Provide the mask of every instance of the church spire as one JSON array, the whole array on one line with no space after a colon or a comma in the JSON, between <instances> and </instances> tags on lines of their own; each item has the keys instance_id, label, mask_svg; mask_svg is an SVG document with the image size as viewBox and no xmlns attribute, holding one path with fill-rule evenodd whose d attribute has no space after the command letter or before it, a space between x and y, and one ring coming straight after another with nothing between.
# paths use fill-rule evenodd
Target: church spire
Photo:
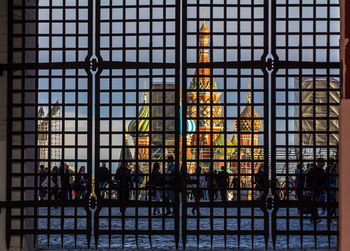
<instances>
[{"instance_id":1,"label":"church spire","mask_svg":"<svg viewBox=\"0 0 350 251\"><path fill-rule=\"evenodd\" d=\"M145 88L144 93L144 103L147 103L147 91L146 93L147 86L147 82L145 78L144 83L144 90Z\"/></svg>"},{"instance_id":2,"label":"church spire","mask_svg":"<svg viewBox=\"0 0 350 251\"><path fill-rule=\"evenodd\" d=\"M249 81L248 83L248 89L249 89L247 97L247 103L250 104L251 102L251 92L250 88L251 90L251 85Z\"/></svg>"},{"instance_id":3,"label":"church spire","mask_svg":"<svg viewBox=\"0 0 350 251\"><path fill-rule=\"evenodd\" d=\"M203 42L208 42L208 40L210 36L210 31L207 27L205 23L205 9L203 9L203 22L202 26L199 31L200 40L203 40ZM208 46L208 45L209 44L205 45Z\"/></svg>"}]
</instances>

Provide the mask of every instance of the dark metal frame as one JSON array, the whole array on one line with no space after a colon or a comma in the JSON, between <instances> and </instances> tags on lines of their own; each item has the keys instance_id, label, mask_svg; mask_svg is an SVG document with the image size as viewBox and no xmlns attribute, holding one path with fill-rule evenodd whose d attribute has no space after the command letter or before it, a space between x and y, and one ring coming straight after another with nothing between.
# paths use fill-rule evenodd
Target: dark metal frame
<instances>
[{"instance_id":1,"label":"dark metal frame","mask_svg":"<svg viewBox=\"0 0 350 251\"><path fill-rule=\"evenodd\" d=\"M69 147L75 150L75 165L76 172L79 161L85 163L88 177L91 182L92 160L92 101L92 75L90 71L90 58L92 54L92 18L92 1L87 1L79 5L68 6L63 2L47 3L49 6L38 6L38 1L26 1L8 1L8 104L8 143L7 176L6 233L7 247L11 242L11 236L20 236L20 242L23 246L23 238L27 235L27 240L35 245L38 237L46 239L47 243L50 247L51 236L60 236L60 246L64 246L64 236L69 235L74 236L76 246L78 235L86 235L86 245L90 245L92 224L89 198L79 201L38 201L39 186L38 181L39 176L37 167L40 159L40 147L36 147L39 135L45 135L49 140L55 133L66 134L65 122L74 121L75 144ZM55 90L61 90L61 94L59 108L62 112L62 117L53 118L50 111L56 104L51 98L55 88L52 83L53 79L58 79L62 86ZM67 92L75 95L75 101L69 106L75 109L75 116L70 119L65 117L67 104L64 97ZM55 146L51 145L51 140L47 142L48 159L44 160L50 168L52 164L51 151ZM38 131L39 120L45 120L49 126L47 132ZM48 84L46 91L39 92L39 80L47 78ZM64 40L68 37L76 39L75 46L71 49L67 48ZM45 106L48 114L46 118L38 118L39 106ZM49 19L39 22L39 11L48 10ZM59 131L52 131L51 127L54 120L61 121ZM48 40L47 48L38 48L40 37ZM66 28L75 23L76 33L66 35ZM58 161L62 167L67 160L64 156L64 147L61 147L60 154L62 159ZM66 14L68 10L73 11L76 16L75 20L67 20ZM54 11L59 11L63 17L59 20L54 20L51 16ZM86 122L86 129L81 132L78 128L78 121ZM78 149L86 150L86 158L78 158ZM62 40L62 48L53 48L53 41ZM39 93L45 93L48 97L46 102L39 101ZM87 43L84 49L80 48L79 38L85 38ZM79 134L86 138L86 143L78 145L78 138ZM59 221L60 229L53 229L50 224L55 221ZM78 108L86 109L86 117L78 115ZM74 209L73 215L69 215L64 211L68 206ZM84 94L87 99L81 103L78 99L78 94ZM73 61L68 59L69 53L74 53L78 59ZM85 87L78 86L78 79L84 79L86 83ZM61 60L54 60L54 52L61 53ZM43 32L39 24L45 24L48 28L47 33ZM76 82L76 86L68 86L68 78ZM78 222L85 222L85 228L78 228ZM11 181L20 179L20 184L16 185ZM40 58L45 52L49 55L45 58ZM61 26L61 30L55 30L56 25ZM12 197L19 192L20 198ZM59 213L53 208L60 207ZM90 194L91 190L89 185L87 193ZM64 136L61 138L64 146ZM49 173L49 188L51 182ZM66 88L74 91L67 91Z\"/></svg>"},{"instance_id":2,"label":"dark metal frame","mask_svg":"<svg viewBox=\"0 0 350 251\"><path fill-rule=\"evenodd\" d=\"M263 78L263 89L268 89L267 55L268 51L268 21L269 1L265 1L245 3L241 1L229 3L225 2L222 4L211 1L207 4L191 3L183 3L183 45L182 77L183 89L182 94L183 98L183 128L186 128L186 120L190 118L194 120L197 128L199 127L200 119L198 112L196 117L189 117L186 113L188 105L187 99L189 92L195 92L198 98L201 89L197 87L194 91L187 88L189 76L198 81L200 76L193 73L201 68L209 68L212 73L209 77L212 84L215 78L219 78L224 81L222 92L224 96L224 102L219 104L223 107L223 120L241 122L240 111L248 104L242 97L243 93L251 92L254 99L254 93L261 93L258 87L254 86L254 77ZM254 201L249 201L240 196L243 192L254 193L254 187L244 188L240 186L236 191L230 187L225 190L234 192L239 197L231 201L224 201L192 202L182 199L182 235L184 248L188 237L195 236L198 246L202 236L210 235L210 247L218 244L213 237L222 235L225 248L229 238L233 238L237 244L229 245L239 248L241 244L241 236L250 236L252 249L254 245L254 236L263 236L263 245L268 246L269 228L269 217L266 205L268 190L266 186L262 200ZM199 54L199 33L187 31L188 23L195 21L198 29L201 25L200 15L201 9L206 7L210 9L210 14L206 23L212 29L210 37L223 35L223 46L215 45L211 37L209 46L209 59L214 61L214 49L224 49L224 57L220 62L200 63L189 62L188 50L195 49L198 60ZM262 37L262 44L250 48L250 60L241 59L242 51L250 46L241 44L241 20L251 22L251 32L243 33L253 41L256 35ZM187 156L188 145L184 139L182 148L185 155L183 162L185 167L187 162L195 162L196 167L200 162L199 150L203 148L197 136L196 144L189 147L196 150L196 157L194 161L188 159L192 156ZM248 161L252 167L257 162L263 162L268 167L268 157L261 160L244 160L239 157L233 162L238 164L238 175L230 174L231 179L236 176L239 180L243 177L253 178L253 174L241 174L240 164ZM239 129L235 132L229 132L226 127L228 123L224 122L224 131L220 133L227 139L229 135L236 134L238 139L237 152L241 152L245 148L240 143L239 139L242 133ZM210 146L204 146L210 149L210 163L222 162L226 165L233 160L220 160L214 158L214 150L218 148L213 145L213 137L211 136ZM189 216L187 211L194 206L210 210L209 214ZM265 129L262 133L246 133L252 136L256 134L263 135L265 145L257 146L265 151L263 152L268 154L268 130ZM237 61L227 58L226 50L237 50ZM268 125L268 106L264 105L262 119L264 125ZM213 9L222 7L224 11L224 17L217 17L213 16ZM223 21L224 28L223 32L215 30L213 21ZM240 18L240 12L244 8L250 9L251 18ZM227 32L228 20L237 25L237 32ZM237 87L231 90L228 84L229 78L237 77ZM228 8L237 10L238 18L227 18ZM263 24L263 32L254 32L254 22L259 22ZM265 18L254 17L254 8L263 8L262 12ZM197 42L195 46L187 46L188 38L195 35ZM189 8L196 8L196 18L191 17L186 13ZM252 80L253 88L247 87L243 80L244 76ZM237 101L227 99L230 91L237 93ZM229 46L229 40L236 36L237 42L236 46ZM206 106L197 101L194 105L197 111ZM209 89L211 103L213 103L213 84ZM230 110L237 109L236 116L228 115ZM262 222L263 229L256 228L256 222ZM196 228L187 229L187 224L192 222ZM261 103L253 101L251 107L258 107ZM223 148L226 156L228 146L225 142ZM211 108L210 124L213 125L212 106ZM268 94L263 97L264 103L268 103ZM215 135L212 125L208 134ZM255 53L260 53L260 58L256 60ZM216 222L221 222L221 227L214 226ZM254 150L255 146L251 145L248 147ZM242 222L246 222L247 226L242 226ZM215 189L208 188L208 192ZM217 213L222 207L223 215L221 211ZM204 227L208 221L209 226Z\"/></svg>"},{"instance_id":3,"label":"dark metal frame","mask_svg":"<svg viewBox=\"0 0 350 251\"><path fill-rule=\"evenodd\" d=\"M341 95L340 68L339 58L333 54L339 53L339 41L340 31L334 29L334 23L340 24L339 16L332 16L334 12L339 11L339 1L325 1L318 3L305 3L299 0L292 3L284 1L273 1L272 8L272 52L274 63L273 71L271 77L273 94L271 98L272 105L271 122L272 133L271 144L271 190L274 197L274 208L272 212L272 237L273 245L279 247L279 239L290 246L291 241L298 241L303 248L305 239L313 240L315 247L320 247L318 237L327 237L329 247L337 243L338 235L338 227L331 224L332 219L337 222L338 217L332 217L329 212L331 208L338 208L338 202L323 202L296 200L289 194L295 189L287 184L287 188L276 188L276 180L280 178L287 181L291 178L297 178L297 174L291 173L292 166L298 164L317 164L317 160L320 156L319 152L323 150L326 165L330 165L330 158L334 157L337 162L338 155L334 156L331 151L337 152L338 143L330 140L331 135L336 134L338 130L330 129L331 120L338 120L338 114L330 112L332 107L339 112L339 107ZM306 222L313 218L302 214L295 215L296 210L327 208L327 214L319 218L327 222L325 228L314 222L310 228ZM277 195L281 190L286 190L286 200L280 200ZM324 188L329 199L332 192L337 193L338 189ZM311 145L303 139L305 133L312 135ZM289 120L297 121L298 128L290 129ZM311 78L311 89L303 83L304 78ZM312 116L308 116L305 111L305 105L312 109ZM294 156L289 150L293 149L299 149L299 157ZM312 101L302 100L306 93L311 95ZM326 135L327 140L317 140L320 134ZM291 143L288 138L297 136L297 142ZM284 129L278 126L278 121L285 121ZM285 172L278 167L281 162L285 163ZM316 87L316 82L322 82L322 78L325 85ZM313 55L308 59L303 56L309 52ZM290 59L290 50L294 50L294 58ZM293 92L298 101L290 100ZM279 141L278 137L285 137L285 143ZM281 85L277 80L284 79L285 83ZM290 79L294 79L294 86L290 86ZM326 106L326 115L322 111L322 106ZM335 103L331 94L339 99ZM298 45L294 45L292 38L296 39ZM311 123L311 128L307 127L306 122ZM304 150L311 150L311 156ZM311 28L306 28L306 21ZM281 94L285 98L278 99ZM295 113L290 113L292 108ZM327 128L321 128L323 124ZM298 222L296 226L292 223Z\"/></svg>"},{"instance_id":4,"label":"dark metal frame","mask_svg":"<svg viewBox=\"0 0 350 251\"><path fill-rule=\"evenodd\" d=\"M339 22L339 18L331 16L331 8L338 8L338 3L328 0L323 3L312 3L263 0L247 4L243 1L205 4L194 1L163 1L163 4L139 3L131 4L124 0L117 5L103 5L101 1L96 1L96 59L93 58L93 0L82 1L72 6L65 2L57 6L40 7L33 1L24 0L14 2L9 0L8 39L9 46L8 63L4 68L8 73L8 123L7 198L1 207L6 207L7 245L11 244L11 236L20 236L21 245L25 236L32 236L35 244L38 237L46 238L49 247L51 236L60 236L60 246L64 246L64 237L73 235L75 247L80 234L86 236L86 246L90 246L93 226L95 247L101 245L100 237L107 236L109 247L113 236L121 236L122 247L128 234L135 237L137 247L140 236L147 236L152 247L152 235L172 235L177 249L181 241L184 248L188 246L188 239L195 236L198 246L202 237L210 235L210 247L215 245L214 236L223 236L225 248L229 236L237 239L237 247L241 247L241 235L250 236L253 249L255 236L263 237L265 247L269 246L270 219L268 209L274 208L271 214L271 234L273 247L279 247L279 238L285 237L289 248L291 241L297 240L304 247L303 239L312 236L316 248L318 236L327 236L330 247L338 235L338 230L330 224L332 218L329 214L321 218L327 221L327 228L321 229L314 223L311 228L305 228L305 221L311 218L292 214L298 209L320 207L332 208L338 206L336 202L309 202L293 200L289 193L294 188L287 188L287 200L279 200L277 193L282 190L276 186L277 177L287 180L294 176L289 168L300 160L290 160L289 147L305 148L301 136L297 145L292 145L287 141L295 133L302 135L303 129L301 125L298 132L288 129L288 119L303 121L301 105L297 116L288 116L288 108L294 109L295 103L288 99L289 92L311 91L302 87L280 86L278 80L282 78L286 80L308 76L315 82L319 77L325 78L328 83L339 76L340 62L331 59L331 52L338 50L338 44L332 44L332 36L339 36L339 31L331 31L331 22ZM222 202L214 201L188 202L186 194L193 190L177 186L175 202L152 202L150 198L146 200L129 201L124 205L135 214L114 215L113 210L121 206L121 202L111 198L103 199L99 196L79 201L38 201L38 169L40 148L35 146L40 133L37 128L39 118L37 112L40 105L51 107L55 105L51 98L56 91L51 89L53 79L62 78L62 110L70 106L75 107L75 118L59 118L62 124L60 133L67 133L63 128L66 121L74 121L76 130L74 149L76 158L78 149L87 149L87 158L75 162L76 172L78 162L87 163L88 180L92 180L93 162L96 170L103 159L100 150L105 149L109 151L126 148L125 140L118 146L113 145L101 146L100 135L108 136L110 142L113 135L120 135L123 139L126 134L125 121L135 118L126 115L126 106L136 107L136 116L142 105L139 98L139 92L148 92L150 101L152 97L151 83L159 76L165 84L167 77L174 78L174 102L169 102L164 95L167 90L165 86L158 91L163 93L163 109L168 105L175 106L175 115L162 115L163 130L157 132L153 127L152 104L147 104L150 108L150 122L149 134L174 134L176 176L179 180L180 152L180 125L176 119L182 117L182 128L186 128L188 102L186 98L182 99L182 116L179 111L180 94L184 98L192 91L187 86L189 77L200 78L192 73L202 67L211 69L210 81L219 78L223 80L224 101L222 105L224 110L223 120L242 120L239 114L246 103L240 96L251 90L253 96L262 93L264 104L253 101L251 107L263 107L263 136L264 165L270 166L272 199L269 194L269 187L265 187L262 200L247 201L238 196L238 200ZM199 34L188 30L188 24L194 22L198 29L201 22L199 13L202 7L211 9L206 23L212 30L211 35L223 36L223 47L210 40L210 60L214 59L214 50L237 50L237 60L230 60L225 52L221 62L201 63L189 61L188 51L193 50L199 56L199 45L188 45L189 38L195 36L198 43ZM313 129L306 132L313 135L313 156L300 162L316 162L318 148L325 148L327 159L337 147L330 142L329 135L337 133L328 127L323 133L327 136L326 143L320 147L315 144L317 135L316 124L318 120L315 107L320 104L315 97L318 91L340 93L341 87L317 89L314 84L311 90L314 97L309 105L313 107ZM101 131L100 121L109 121L109 128L112 128L112 95L115 91L122 95L122 118L115 119L123 122L123 130L119 133ZM171 217L160 216L162 229L152 229L152 210L155 206L175 208L175 215ZM186 168L188 162L200 163L199 151L202 147L198 141L192 148L197 149L195 161L187 159L187 145L184 139L182 145L183 163ZM70 79L87 79L87 89L82 90L76 86L72 91L64 90L66 81ZM50 26L48 34L39 33L39 10L48 9L49 18L43 22ZM253 45L254 36L263 36L262 45L247 47L239 41L242 36L250 36ZM87 25L89 33L65 34L68 25L75 25L76 30L80 30L79 23ZM202 210L209 210L209 215L189 216L187 210L197 205ZM326 98L327 114L323 119L337 120L337 116L332 115L329 107L340 105ZM59 221L61 226L71 220L72 228L51 229L50 222ZM290 50L297 50L299 59L294 61L283 57L283 49L288 56ZM238 176L253 177L253 174L240 174L239 163L248 161L240 158L234 161L225 159L223 163L238 162ZM79 38L87 39L87 47L83 49L84 59L79 54ZM152 51L157 49L163 53L162 62L154 62ZM237 8L237 18L227 18L226 8ZM227 32L227 20L237 23L237 32ZM241 22L251 21L251 32L241 32ZM251 18L240 17L240 8L251 8ZM157 47L152 45L152 36L162 36L163 44ZM149 56L146 62L141 61L139 54L142 49L149 49ZM150 43L148 47L141 46L140 35L150 36ZM153 32L152 22L163 23L162 33ZM167 62L166 49L174 50L175 56L174 62ZM126 96L128 92L136 94L136 103L127 104ZM49 82L47 90L40 90L39 80L46 77ZM69 37L76 39L74 48L68 49L64 40ZM303 49L312 51L314 58L310 60L303 60ZM211 136L210 163L223 162L214 158L214 148ZM139 8L148 8L150 17L140 19ZM65 93L75 93L74 102L70 105L65 101ZM302 21L311 22L313 28L312 32L303 31ZM168 131L164 128L166 121L175 120L174 131ZM263 8L264 18L254 18L254 8ZM215 31L213 21L223 21L224 31ZM116 90L111 87L114 78L121 78L122 86ZM288 31L289 22L299 21L298 31ZM254 22L263 22L263 34L254 31ZM228 84L230 77L237 77L237 88L229 89ZM212 10L219 7L224 9L224 17L215 17ZM128 61L126 55L128 51L136 51L136 62ZM153 18L153 7L163 11L163 18ZM67 12L75 10L77 20L65 20ZM150 22L149 32L140 31L139 23ZM54 119L49 116L47 138L56 133L50 127ZM79 135L87 135L87 143L82 146L77 145ZM325 45L317 45L316 40L318 35L325 36L327 41ZM250 49L251 60L242 60L243 49ZM288 41L293 36L299 36L299 46L290 45ZM139 88L139 80L147 78L149 82L147 89ZM109 107L109 117L103 118L100 112L100 107ZM242 131L230 132L225 128L223 132L225 138L234 134L240 137ZM231 35L237 37L237 46L229 46L227 42ZM53 20L52 11L62 11L62 20ZM39 48L39 38L48 39L48 48ZM130 77L136 81L136 87L129 89L125 84ZM263 78L263 91L254 85L254 79ZM82 92L86 94L88 102L79 103L77 95ZM87 108L87 117L79 118L78 107ZM87 131L79 132L78 121L86 121ZM62 38L62 48L54 48L51 41ZM256 188L237 188L237 194L247 191L254 194ZM229 91L237 93L237 102L231 102L228 98ZM313 40L309 45L303 46L303 36L312 36ZM300 16L290 17L289 7L298 9ZM135 36L136 46L129 47L127 36ZM100 41L104 35L109 41L110 47L105 49ZM286 92L286 102L279 101L276 95L280 92ZM156 161L150 158L146 160L135 159L132 163L148 162L150 166ZM89 186L87 195L100 193L100 189ZM127 10L136 10L136 19L127 18ZM312 9L314 16L303 17L304 8ZM42 103L39 99L40 92L47 94L49 101ZM62 22L62 33L55 34L53 27ZM252 78L252 88L245 88L244 78ZM122 32L114 35L112 25L121 25ZM135 32L127 30L127 24L135 22L137 26ZM165 38L173 35L174 46L167 46ZM62 51L62 60L53 60L53 53ZM287 120L285 129L279 129L277 120ZM104 34L101 30L103 23L109 25L109 35ZM113 47L113 36L120 38L121 46ZM113 9L119 9L123 15L114 20ZM327 29L319 32L317 24L325 21ZM326 9L326 16L316 16L319 7ZM101 88L102 79L109 80L109 89ZM325 51L327 59L319 61L316 55ZM280 116L277 112L282 106L286 107L286 116ZM286 161L286 173L281 172L278 164ZM165 18L167 8L174 12L174 18ZM127 161L124 153L122 160L108 161L109 165ZM166 30L166 22L172 22L174 33ZM277 136L285 134L286 144L279 143ZM228 116L228 109L237 109L237 116ZM279 147L284 149L285 159L279 160ZM187 15L189 8L195 9L196 18ZM74 208L74 215L66 215L65 208ZM39 57L46 51L50 55L43 62ZM150 192L150 188L136 187L136 191ZM147 221L147 228L139 228L139 221ZM256 229L256 221L263 221L263 229ZM80 10L89 16L78 21ZM237 228L231 230L229 226L232 221L237 221ZM123 54L117 58L111 57L118 49ZM102 94L109 94L109 102L104 103ZM86 222L84 229L78 228L78 221ZM39 227L39 221L47 221L46 228ZM126 229L129 221L135 222L134 228ZM214 224L222 221L224 226L218 230ZM208 222L209 229L200 228L202 222ZM139 214L139 208L147 209L147 215ZM251 222L248 230L241 224L245 221ZM77 60L69 60L69 54L74 52ZM269 43L269 22L271 22L271 47ZM279 44L282 36L287 40L284 46ZM164 155L161 161L165 172L166 160ZM189 222L194 222L195 230L187 227ZM261 58L254 57L256 49L260 51ZM170 230L166 226L170 220L174 223ZM280 25L285 23L286 31L280 31ZM214 91L212 87L208 91L212 100ZM238 140L238 153L244 148ZM249 159L251 165L262 161ZM95 72L95 93L93 87L93 72ZM66 161L63 149L61 165ZM115 221L121 221L121 226L114 227ZM109 12L109 18L103 16L102 11ZM59 213L52 211L52 207L59 207ZM214 213L222 209L223 217ZM293 228L294 221L298 221L298 229ZM21 193L18 200L13 196L17 192ZM199 117L193 118L198 128ZM97 206L92 223L92 211ZM285 228L280 227L279 222L285 222ZM153 149L150 138L149 153ZM108 228L101 226L106 220ZM95 115L95 132L92 119ZM137 152L140 146L131 147ZM162 148L165 153L165 137ZM183 203L180 209L180 193ZM49 143L48 149L56 148ZM228 145L222 147L227 153ZM212 127L209 135L215 134ZM196 110L202 106L197 102ZM54 162L49 156L48 163ZM269 7L273 13L269 17ZM272 57L268 56L270 47ZM281 11L286 8L285 16ZM93 149L96 157L93 161ZM329 196L332 190L326 190ZM246 216L245 210L251 211ZM15 226L19 219L19 227ZM44 215L47 208L48 216Z\"/></svg>"},{"instance_id":5,"label":"dark metal frame","mask_svg":"<svg viewBox=\"0 0 350 251\"><path fill-rule=\"evenodd\" d=\"M152 2L129 2L124 0L114 4L110 3L103 5L101 1L97 1L96 11L97 15L96 35L97 47L96 53L100 67L96 77L96 147L95 174L102 161L106 161L111 175L115 172L112 167L116 165L130 163L139 171L143 163L147 163L145 176L148 181L151 172L153 163L158 162L162 163L162 172L166 172L166 158L165 154L166 147L165 136L171 134L174 140L174 146L167 146L174 149L175 159L175 166L179 167L179 138L175 135L179 130L179 124L175 118L179 118L179 103L180 83L180 36L176 36L180 31L180 1L166 1L156 4ZM109 183L108 194L107 198L100 198L100 189L95 185L97 197L97 209L95 213L95 222L94 231L96 248L100 237L108 236L108 245L111 246L112 235L121 235L121 243L114 238L114 245L124 246L126 236L130 235L135 236L136 245L138 248L140 236L148 236L150 246L152 246L152 236L159 235L174 236L174 243L178 248L179 238L179 204L177 195L174 202L153 202L150 195L146 200L120 201L111 197L111 183ZM139 128L138 114L143 105L141 99L143 92L148 94L149 117L145 118L149 121L149 146L144 146L137 144L143 133L138 131L134 132L134 146L127 146L125 138L128 134L126 126L132 120L136 120L136 128ZM152 210L153 206L166 207L172 207L176 210L174 216L152 218ZM162 135L162 146L158 146L163 151L163 157L159 160L152 159L151 154L155 146L152 141L154 135ZM102 153L103 149L108 151L110 157L113 151L121 151L120 159L105 159ZM151 190L146 187L141 187L137 184L136 188L130 190L131 192L151 194ZM136 159L131 161L126 159L126 148L134 149ZM112 130L112 120L122 122L122 131L118 132ZM158 90L152 90L153 80L159 78L164 86ZM149 151L148 158L139 160L138 151L145 148ZM152 103L155 93L162 93L162 104ZM120 95L123 101L116 105L112 100L112 94ZM112 110L115 106L122 109L121 116L112 116ZM162 106L162 116L155 117L152 113L158 106ZM109 144L101 147L100 136L109 137ZM112 136L121 136L121 143L116 145L112 143ZM100 123L107 122L110 128L108 132L101 130ZM174 79L174 84L171 90L167 88L166 83L168 78ZM174 58L170 63L167 58L169 49L174 52ZM163 55L158 62L153 54L154 49ZM174 114L165 114L165 108L174 106ZM152 127L155 121L161 121L162 130ZM154 39L161 36L162 45L153 45ZM125 206L126 210L117 215L112 211ZM153 221L161 221L161 228L154 229ZM101 115L100 111L105 107L109 110L108 116ZM153 25L161 23L163 27L161 30L153 30ZM166 122L176 123L172 130L166 128ZM128 59L128 52L135 52L134 61ZM149 87L140 87L141 80L147 80ZM173 102L166 97L166 93L174 93L174 98ZM101 41L103 37L109 40L109 46L104 46ZM128 94L135 94L136 100L129 101ZM136 114L128 114L128 108L136 109ZM109 102L102 101L103 94L109 96ZM142 57L142 50L148 50L148 56ZM110 83L107 88L101 85L102 81ZM109 27L108 33L102 31L102 27ZM156 12L162 13L161 17L153 17ZM129 11L135 14L134 18L128 16ZM135 31L127 25L135 24ZM142 24L148 24L148 28L142 29ZM108 221L108 227L102 227L103 223ZM120 40L119 44L114 45L114 40ZM109 13L109 17L103 17L103 13ZM171 27L172 32L167 30L167 25ZM111 27L118 27L117 32ZM120 14L115 16L114 11ZM134 80L135 87L131 85ZM113 80L117 83L114 87ZM171 41L172 45L167 45ZM147 212L142 212L143 208ZM147 38L149 42L147 47Z\"/></svg>"}]
</instances>

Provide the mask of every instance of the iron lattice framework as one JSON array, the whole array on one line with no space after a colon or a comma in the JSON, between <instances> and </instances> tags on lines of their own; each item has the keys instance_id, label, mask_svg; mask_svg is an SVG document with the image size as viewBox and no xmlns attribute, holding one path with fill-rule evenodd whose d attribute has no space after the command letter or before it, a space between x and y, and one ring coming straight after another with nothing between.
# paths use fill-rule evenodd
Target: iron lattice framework
<instances>
[{"instance_id":1,"label":"iron lattice framework","mask_svg":"<svg viewBox=\"0 0 350 251\"><path fill-rule=\"evenodd\" d=\"M330 214L332 208L337 208L337 201L317 202L306 198L297 199L293 181L299 177L295 170L297 165L314 163L322 157L330 168L337 157L339 104L340 100L339 25L339 1L269 0L206 1L152 0L143 1L71 0L50 1L8 0L9 62L4 68L8 71L8 149L6 202L0 204L6 208L7 244L33 240L36 246L76 247L155 246L163 239L162 247L222 246L227 247L320 247L337 245L337 217ZM74 192L81 177L78 173L81 166L86 166L86 195L83 199L57 200L50 196L42 201L41 191L51 191L54 171L47 172L47 187L43 188L39 164L51 169L64 166L65 162L69 167ZM160 202L153 199L154 188L150 184L151 171L157 161L167 183L158 189L161 193ZM117 170L126 164L133 171L124 176L131 180L142 178L142 182L131 182L132 188L121 190ZM321 224L308 222L313 218L298 212L318 207L327 209ZM227 168L224 185L212 181L221 168ZM173 215L153 216L153 209L173 208ZM264 167L263 188L258 187L256 181L260 167ZM168 173L169 155L174 156L174 173ZM108 168L107 179L100 175L100 167L104 162ZM325 190L328 198L337 193L337 187ZM201 190L209 191L205 199L198 200ZM207 189L194 180L207 182ZM200 166L203 173L195 173ZM173 191L172 200L166 200ZM173 176L177 183L169 182ZM123 195L130 193L130 200Z\"/></svg>"}]
</instances>

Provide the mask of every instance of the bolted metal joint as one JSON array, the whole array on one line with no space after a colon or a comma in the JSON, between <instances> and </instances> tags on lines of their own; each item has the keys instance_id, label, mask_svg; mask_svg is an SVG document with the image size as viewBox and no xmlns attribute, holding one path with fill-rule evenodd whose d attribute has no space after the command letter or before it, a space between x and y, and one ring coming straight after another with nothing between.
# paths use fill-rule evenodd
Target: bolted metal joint
<instances>
[{"instance_id":1,"label":"bolted metal joint","mask_svg":"<svg viewBox=\"0 0 350 251\"><path fill-rule=\"evenodd\" d=\"M91 209L95 209L96 205L96 199L93 195L90 200L90 205L89 205Z\"/></svg>"},{"instance_id":2,"label":"bolted metal joint","mask_svg":"<svg viewBox=\"0 0 350 251\"><path fill-rule=\"evenodd\" d=\"M272 58L268 58L266 62L266 66L268 71L269 71L273 70L275 66L275 62Z\"/></svg>"},{"instance_id":3,"label":"bolted metal joint","mask_svg":"<svg viewBox=\"0 0 350 251\"><path fill-rule=\"evenodd\" d=\"M98 65L97 59L95 58L91 60L90 63L90 70L94 71L93 72L97 71Z\"/></svg>"},{"instance_id":4,"label":"bolted metal joint","mask_svg":"<svg viewBox=\"0 0 350 251\"><path fill-rule=\"evenodd\" d=\"M269 210L273 208L274 201L272 197L268 197L266 201L266 206L268 210L269 208Z\"/></svg>"}]
</instances>

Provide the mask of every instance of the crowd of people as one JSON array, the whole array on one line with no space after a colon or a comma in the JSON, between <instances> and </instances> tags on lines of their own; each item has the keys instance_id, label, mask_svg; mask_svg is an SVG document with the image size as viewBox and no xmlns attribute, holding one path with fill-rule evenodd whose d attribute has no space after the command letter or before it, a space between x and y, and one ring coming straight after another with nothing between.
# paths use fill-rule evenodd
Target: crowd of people
<instances>
[{"instance_id":1,"label":"crowd of people","mask_svg":"<svg viewBox=\"0 0 350 251\"><path fill-rule=\"evenodd\" d=\"M39 170L39 196L40 200L72 200L73 198L78 199L83 199L87 196L88 180L85 166L81 166L76 176L73 171L69 169L69 166L66 162L63 166L63 168L55 166L51 170L43 165L40 165Z\"/></svg>"},{"instance_id":2,"label":"crowd of people","mask_svg":"<svg viewBox=\"0 0 350 251\"><path fill-rule=\"evenodd\" d=\"M174 159L170 154L162 173L160 162L155 162L148 177L138 168L131 169L126 162L121 163L113 176L105 162L96 170L95 181L98 199L115 199L121 201L123 205L129 200L149 200L160 202L174 202L178 194L180 200L186 200L195 201L191 214L200 214L198 201L203 200L215 201L219 199L224 202L241 196L238 190L250 192L252 200L259 200L266 197L269 190L268 173L264 164L260 165L257 172L251 177L251 187L244 189L238 176L229 174L225 165L218 171L211 168L204 170L198 165L194 173L189 174L186 168L181 167L177 177ZM321 202L329 201L336 202L336 161L331 159L325 169L325 160L321 158L314 164L308 164L306 168L298 163L292 183L292 188L276 186L277 198L287 199L279 195L282 191L286 194L293 190L296 200ZM39 196L41 200L47 199L62 200L83 199L87 197L88 186L90 182L86 173L85 166L81 166L76 175L69 167L67 163L62 168L55 166L50 170L41 165L39 170L40 184ZM319 222L319 216L317 207L308 208L299 208L299 212L312 214L312 222ZM164 215L173 215L175 210L167 203L165 209ZM161 207L154 207L153 216L161 215ZM331 206L330 215L335 216L337 211ZM120 207L121 213L125 211L125 205Z\"/></svg>"},{"instance_id":3,"label":"crowd of people","mask_svg":"<svg viewBox=\"0 0 350 251\"><path fill-rule=\"evenodd\" d=\"M327 201L332 202L336 202L337 172L336 168L337 166L335 159L329 159L326 170L325 167L325 161L323 158L319 158L315 164L310 163L304 168L303 164L298 164L295 173L295 179L293 183L295 191L295 198L300 201L326 202ZM317 223L321 221L319 217L318 208L313 206L312 208L300 208L299 211L301 213L311 214L311 222ZM330 206L329 211L330 218L336 216L336 206ZM322 208L322 214L326 214L326 208Z\"/></svg>"},{"instance_id":4,"label":"crowd of people","mask_svg":"<svg viewBox=\"0 0 350 251\"><path fill-rule=\"evenodd\" d=\"M163 213L166 215L174 215L174 209L169 202L174 202L177 195L179 196L179 200L192 200L195 202L192 210L192 214L199 214L199 206L198 202L203 199L211 201L218 200L225 201L233 199L233 191L239 189L240 183L238 176L229 175L225 165L218 171L211 168L205 171L198 165L194 173L189 174L185 168L181 167L176 177L176 169L173 156L169 155L167 161L167 163L162 173L160 162L154 162L147 182L144 173L138 169L131 170L126 163L120 164L113 178L104 162L96 173L96 179L98 182L99 191L97 195L99 199L116 199L122 202L121 205L125 205L125 202L129 200L140 200L143 195L143 200L151 200L157 202L167 202ZM265 188L266 171L262 163L258 173L254 175L255 182L259 195L261 199ZM157 216L162 214L160 207L154 207L153 211L153 215ZM126 207L121 206L119 211L124 212Z\"/></svg>"}]
</instances>

